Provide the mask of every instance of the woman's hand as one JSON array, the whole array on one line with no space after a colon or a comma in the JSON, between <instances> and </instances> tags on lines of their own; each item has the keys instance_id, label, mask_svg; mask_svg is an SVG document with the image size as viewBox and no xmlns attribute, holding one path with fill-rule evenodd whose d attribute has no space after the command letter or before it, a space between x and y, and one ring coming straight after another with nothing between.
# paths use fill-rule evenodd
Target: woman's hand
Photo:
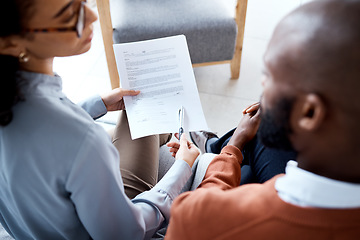
<instances>
[{"instance_id":1,"label":"woman's hand","mask_svg":"<svg viewBox=\"0 0 360 240\"><path fill-rule=\"evenodd\" d=\"M188 141L184 133L181 137L180 142L181 143L175 142L166 143L169 148L170 146L170 151L172 154L172 156L176 158L176 160L182 159L183 160L188 163L191 168L193 164L196 159L200 153L197 147L192 143Z\"/></svg>"},{"instance_id":2,"label":"woman's hand","mask_svg":"<svg viewBox=\"0 0 360 240\"><path fill-rule=\"evenodd\" d=\"M140 92L141 91L129 90L118 88L116 88L107 93L102 95L101 97L108 111L124 110L125 108L124 102L123 100L123 96L135 96L139 94Z\"/></svg>"},{"instance_id":3,"label":"woman's hand","mask_svg":"<svg viewBox=\"0 0 360 240\"><path fill-rule=\"evenodd\" d=\"M228 145L233 145L237 147L242 151L246 143L253 139L257 132L260 122L260 103L255 103L243 110L243 117L237 127L233 135L229 141Z\"/></svg>"}]
</instances>

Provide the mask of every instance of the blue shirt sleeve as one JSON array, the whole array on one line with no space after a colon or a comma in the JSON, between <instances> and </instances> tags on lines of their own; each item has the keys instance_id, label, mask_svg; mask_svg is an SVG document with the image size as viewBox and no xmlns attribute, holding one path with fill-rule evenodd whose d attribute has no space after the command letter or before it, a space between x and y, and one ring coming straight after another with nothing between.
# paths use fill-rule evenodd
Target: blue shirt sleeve
<instances>
[{"instance_id":1,"label":"blue shirt sleeve","mask_svg":"<svg viewBox=\"0 0 360 240\"><path fill-rule=\"evenodd\" d=\"M164 221L168 222L170 218L170 211L171 205L173 201L179 194L182 189L189 178L191 174L191 168L185 161L181 160L177 160L161 180L149 191L140 194L132 200L141 211L144 221L145 221L146 231L145 239L149 239L156 231Z\"/></svg>"},{"instance_id":2,"label":"blue shirt sleeve","mask_svg":"<svg viewBox=\"0 0 360 240\"><path fill-rule=\"evenodd\" d=\"M168 220L170 216L170 209L172 201L179 193L191 174L191 170L188 164L181 160L176 162L174 165L158 184L152 189L138 196L132 201L128 199L124 192L123 184L119 168L119 159L118 152L107 138L106 132L97 130L101 126L92 125L80 148L77 156L71 167L69 175L66 184L66 188L69 193L81 221L93 239L146 239L151 237L162 224L164 220Z\"/></svg>"},{"instance_id":3,"label":"blue shirt sleeve","mask_svg":"<svg viewBox=\"0 0 360 240\"><path fill-rule=\"evenodd\" d=\"M88 112L91 117L95 120L101 117L107 113L107 111L106 107L104 103L99 95L95 95L95 96L89 98L84 101L78 103L79 106L83 108L86 112Z\"/></svg>"}]
</instances>

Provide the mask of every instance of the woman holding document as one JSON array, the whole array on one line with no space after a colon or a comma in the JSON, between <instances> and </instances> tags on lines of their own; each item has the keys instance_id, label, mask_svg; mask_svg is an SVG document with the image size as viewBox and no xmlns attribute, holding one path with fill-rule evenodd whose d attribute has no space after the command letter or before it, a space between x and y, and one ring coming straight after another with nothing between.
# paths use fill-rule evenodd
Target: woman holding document
<instances>
[{"instance_id":1,"label":"woman holding document","mask_svg":"<svg viewBox=\"0 0 360 240\"><path fill-rule=\"evenodd\" d=\"M94 97L81 104L82 108L72 103L62 92L61 78L52 71L53 57L77 55L88 51L91 46L93 23L97 18L94 12L87 6L86 1L76 0L3 0L0 12L0 66L2 75L0 86L0 221L6 231L15 239L138 239L149 238L169 218L170 206L190 176L193 161L199 153L183 136L175 164L157 185L153 186L156 182L158 159L157 153L161 139L157 136L151 136L131 142L125 112L122 113L113 138L114 145L104 130L92 121L109 111L124 109L122 97L137 95L139 92L120 89L116 89L105 95ZM154 167L147 179L131 171L142 166L146 171L149 165ZM124 186L129 196L145 191L131 200L125 195ZM121 159L122 172L126 178L122 178L119 168L119 159ZM191 149L182 152L181 148Z\"/></svg>"}]
</instances>

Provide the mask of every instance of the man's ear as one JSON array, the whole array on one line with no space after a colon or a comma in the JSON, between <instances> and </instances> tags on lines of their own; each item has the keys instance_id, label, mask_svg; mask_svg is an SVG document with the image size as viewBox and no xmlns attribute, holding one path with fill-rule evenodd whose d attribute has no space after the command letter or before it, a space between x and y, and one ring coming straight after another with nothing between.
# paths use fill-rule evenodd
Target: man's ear
<instances>
[{"instance_id":1,"label":"man's ear","mask_svg":"<svg viewBox=\"0 0 360 240\"><path fill-rule=\"evenodd\" d=\"M312 94L307 94L302 100L300 111L298 116L297 123L298 127L306 131L313 131L317 129L323 123L326 113L326 109L325 105L323 101L318 95L311 93Z\"/></svg>"},{"instance_id":2,"label":"man's ear","mask_svg":"<svg viewBox=\"0 0 360 240\"><path fill-rule=\"evenodd\" d=\"M24 51L23 49L18 42L11 37L3 37L5 38L0 38L0 54L3 55L8 55L16 57L18 57L20 53Z\"/></svg>"}]
</instances>

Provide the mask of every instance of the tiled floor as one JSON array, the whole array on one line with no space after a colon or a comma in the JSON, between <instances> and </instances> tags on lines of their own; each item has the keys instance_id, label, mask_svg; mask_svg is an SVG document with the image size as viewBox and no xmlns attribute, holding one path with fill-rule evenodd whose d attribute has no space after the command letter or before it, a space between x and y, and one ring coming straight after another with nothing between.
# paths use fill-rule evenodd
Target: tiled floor
<instances>
[{"instance_id":1,"label":"tiled floor","mask_svg":"<svg viewBox=\"0 0 360 240\"><path fill-rule=\"evenodd\" d=\"M243 108L252 103L259 100L261 93L261 83L262 57L273 30L280 19L293 9L308 1L309 0L248 0L248 6L243 51L240 75L239 80L230 80L230 66L226 64L195 68L194 71L203 108L209 127L214 131L221 135L230 129L236 126L241 117L241 112ZM63 84L64 92L75 102L97 93L101 93L110 90L110 84L100 30L98 20L95 24L95 32L92 47L89 52L79 56L60 58L56 58L54 65L55 71L63 77ZM105 116L103 120L109 122L114 122L116 118L116 112ZM230 8L233 2L229 0Z\"/></svg>"}]
</instances>

